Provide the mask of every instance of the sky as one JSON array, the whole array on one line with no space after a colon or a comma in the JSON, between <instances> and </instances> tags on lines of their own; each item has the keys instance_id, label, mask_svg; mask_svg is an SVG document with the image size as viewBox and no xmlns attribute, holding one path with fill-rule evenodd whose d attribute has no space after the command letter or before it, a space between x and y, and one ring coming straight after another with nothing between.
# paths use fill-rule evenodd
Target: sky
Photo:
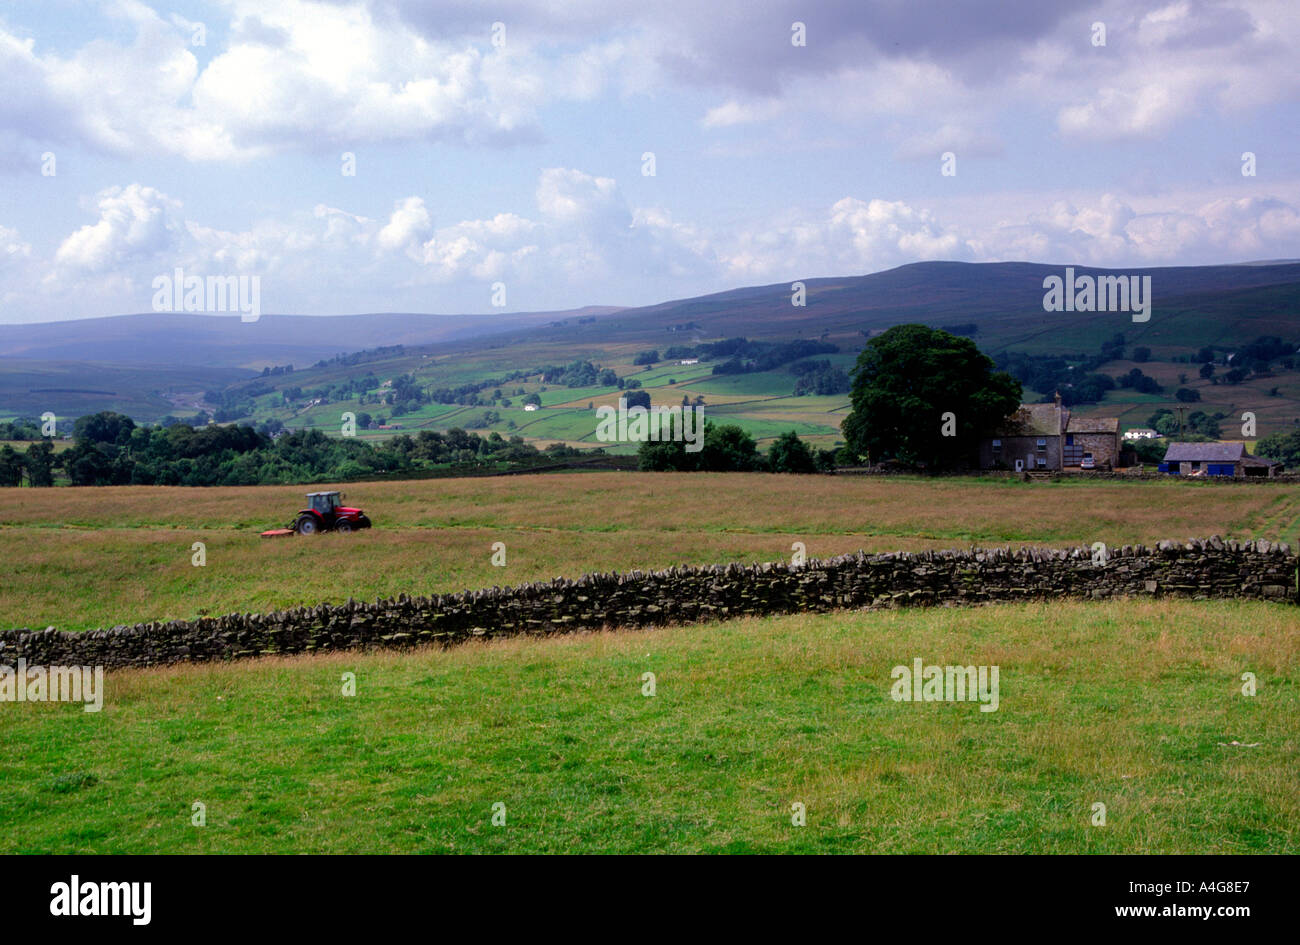
<instances>
[{"instance_id":1,"label":"sky","mask_svg":"<svg viewBox=\"0 0 1300 945\"><path fill-rule=\"evenodd\" d=\"M1155 0L932 2L921 0L218 0L207 2L12 0L0 4L0 324L152 311L157 276L257 277L263 312L302 314L531 311L651 303L743 286L875 272L918 260L1021 261L1128 268L1300 258L1300 4L1292 0Z\"/></svg>"}]
</instances>

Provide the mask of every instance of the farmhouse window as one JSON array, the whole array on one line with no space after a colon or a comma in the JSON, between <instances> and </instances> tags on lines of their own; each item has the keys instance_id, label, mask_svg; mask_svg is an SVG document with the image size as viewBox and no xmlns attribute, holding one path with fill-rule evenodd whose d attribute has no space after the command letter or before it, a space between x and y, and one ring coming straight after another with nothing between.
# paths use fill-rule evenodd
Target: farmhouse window
<instances>
[{"instance_id":1,"label":"farmhouse window","mask_svg":"<svg viewBox=\"0 0 1300 945\"><path fill-rule=\"evenodd\" d=\"M1002 441L999 439L992 439L992 448L994 452L999 452L1002 448Z\"/></svg>"},{"instance_id":2,"label":"farmhouse window","mask_svg":"<svg viewBox=\"0 0 1300 945\"><path fill-rule=\"evenodd\" d=\"M1047 442L1045 438L1038 438L1036 445L1037 452L1045 453L1047 448Z\"/></svg>"},{"instance_id":3,"label":"farmhouse window","mask_svg":"<svg viewBox=\"0 0 1300 945\"><path fill-rule=\"evenodd\" d=\"M1046 459L1042 457L1038 457L1036 461L1036 467L1043 468L1047 466Z\"/></svg>"}]
</instances>

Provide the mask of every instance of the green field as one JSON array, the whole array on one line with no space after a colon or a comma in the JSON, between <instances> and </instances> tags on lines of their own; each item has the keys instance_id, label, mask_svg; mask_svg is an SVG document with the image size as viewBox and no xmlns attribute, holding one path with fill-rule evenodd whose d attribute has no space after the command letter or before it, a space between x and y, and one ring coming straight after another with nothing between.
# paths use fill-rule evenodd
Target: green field
<instances>
[{"instance_id":1,"label":"green field","mask_svg":"<svg viewBox=\"0 0 1300 945\"><path fill-rule=\"evenodd\" d=\"M1300 750L1300 623L1288 604L1142 600L1027 604L789 616L655 630L493 641L440 651L349 653L108 673L102 713L66 704L0 703L0 851L7 852L1210 852L1300 853L1300 796L1293 787ZM1214 533L1298 542L1300 489L1160 481L1147 483L701 474L593 473L357 484L346 491L376 522L368 533L268 540L256 536L297 509L300 490L281 487L0 490L0 556L7 564L0 625L85 629L122 623L521 583L595 571L786 559L797 541L815 558L849 552L972 546L1130 544ZM999 705L893 702L890 669L917 658L928 663L999 666ZM1243 672L1257 676L1257 696L1239 693ZM495 541L507 544L507 567L491 564ZM193 803L206 805L206 826L191 826ZM356 696L342 695L343 673L355 673ZM206 565L192 565L193 542L206 545ZM805 805L806 827L791 824L794 803ZM1091 825L1096 803L1107 808L1106 826ZM491 824L496 804L505 805L505 827Z\"/></svg>"},{"instance_id":2,"label":"green field","mask_svg":"<svg viewBox=\"0 0 1300 945\"><path fill-rule=\"evenodd\" d=\"M1049 604L773 618L677 629L497 643L410 654L350 654L110 674L102 713L56 704L4 705L0 716L6 758L0 776L0 852L571 852L1300 853L1300 798L1293 779L1300 760L1300 623L1285 605L1133 602ZM999 708L983 714L976 703L909 703L890 700L891 667L914 659L999 667ZM1259 678L1256 697L1241 695L1239 677L1248 670ZM356 673L356 696L341 695L346 672ZM205 804L206 825L191 825L194 802ZM791 824L794 803L805 805L806 827ZM1091 825L1097 803L1106 805L1106 825ZM654 696L643 695L645 673L655 674Z\"/></svg>"},{"instance_id":3,"label":"green field","mask_svg":"<svg viewBox=\"0 0 1300 945\"><path fill-rule=\"evenodd\" d=\"M590 572L789 558L794 541L803 542L809 555L823 557L852 552L1030 544L1064 546L1147 543L1208 534L1300 542L1300 490L1292 486L1246 486L1168 481L1023 483L1009 480L942 480L754 474L693 474L612 472L363 483L342 486L348 502L364 508L376 527L358 534L267 540L257 533L287 522L301 506L306 487L121 487L0 490L0 559L6 563L5 592L0 598L0 627L87 629L123 623L247 611L529 582ZM490 547L499 540L507 545L506 567L493 566ZM192 566L192 545L200 540L206 547L206 566Z\"/></svg>"}]
</instances>

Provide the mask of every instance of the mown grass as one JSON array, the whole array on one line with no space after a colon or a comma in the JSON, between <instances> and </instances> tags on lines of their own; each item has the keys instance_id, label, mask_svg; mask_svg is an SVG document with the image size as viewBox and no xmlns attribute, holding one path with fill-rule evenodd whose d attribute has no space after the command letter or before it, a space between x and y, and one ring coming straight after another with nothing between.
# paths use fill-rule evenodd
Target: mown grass
<instances>
[{"instance_id":1,"label":"mown grass","mask_svg":"<svg viewBox=\"0 0 1300 945\"><path fill-rule=\"evenodd\" d=\"M1241 486L1179 482L1021 483L1006 481L893 479L722 474L606 473L372 483L343 486L348 502L365 507L376 528L359 534L265 540L257 533L288 521L304 501L301 487L176 488L148 487L0 490L0 559L4 564L0 627L83 629L133 622L412 594L521 583L602 570L652 569L684 564L787 559L797 541L814 557L853 552L1022 544L1127 544L1213 534L1295 541L1300 533L1300 490L1286 486ZM506 543L506 567L492 565L492 544ZM206 566L191 565L194 542L206 545Z\"/></svg>"},{"instance_id":2,"label":"mown grass","mask_svg":"<svg viewBox=\"0 0 1300 945\"><path fill-rule=\"evenodd\" d=\"M1037 604L768 618L652 631L502 641L438 651L334 655L108 674L106 707L98 715L60 704L0 704L0 852L871 852L1192 853L1300 852L1300 795L1293 780L1300 758L1300 622L1286 605L1141 601ZM981 714L976 703L902 703L889 699L892 667L918 658L937 664L999 665L1000 709ZM1242 672L1257 674L1258 695L1240 693ZM206 804L206 827L190 825L195 801ZM806 804L807 826L791 825L794 802ZM345 672L356 673L356 696L340 692ZM1106 805L1106 826L1090 824L1095 803ZM643 696L644 673L655 673L655 696ZM490 822L497 803L506 805L506 826Z\"/></svg>"}]
</instances>

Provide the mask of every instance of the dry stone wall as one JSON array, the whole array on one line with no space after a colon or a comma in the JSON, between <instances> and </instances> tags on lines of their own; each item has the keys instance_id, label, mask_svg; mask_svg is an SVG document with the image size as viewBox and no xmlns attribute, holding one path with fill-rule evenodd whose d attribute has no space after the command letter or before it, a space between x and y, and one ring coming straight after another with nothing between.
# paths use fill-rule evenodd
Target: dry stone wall
<instances>
[{"instance_id":1,"label":"dry stone wall","mask_svg":"<svg viewBox=\"0 0 1300 945\"><path fill-rule=\"evenodd\" d=\"M1300 560L1285 543L1227 541L1215 538L1109 549L1106 563L1097 565L1091 548L1053 549L1030 548L845 555L795 566L783 563L671 568L663 571L589 574L579 578L443 595L304 607L266 614L236 614L186 621L154 622L83 632L13 630L0 632L0 664L13 665L19 657L40 665L100 665L110 669L255 657L266 655L454 643L477 638L681 624L748 616L877 607L955 605L1061 597L1095 599L1130 597L1240 598L1296 604L1300 577Z\"/></svg>"}]
</instances>

